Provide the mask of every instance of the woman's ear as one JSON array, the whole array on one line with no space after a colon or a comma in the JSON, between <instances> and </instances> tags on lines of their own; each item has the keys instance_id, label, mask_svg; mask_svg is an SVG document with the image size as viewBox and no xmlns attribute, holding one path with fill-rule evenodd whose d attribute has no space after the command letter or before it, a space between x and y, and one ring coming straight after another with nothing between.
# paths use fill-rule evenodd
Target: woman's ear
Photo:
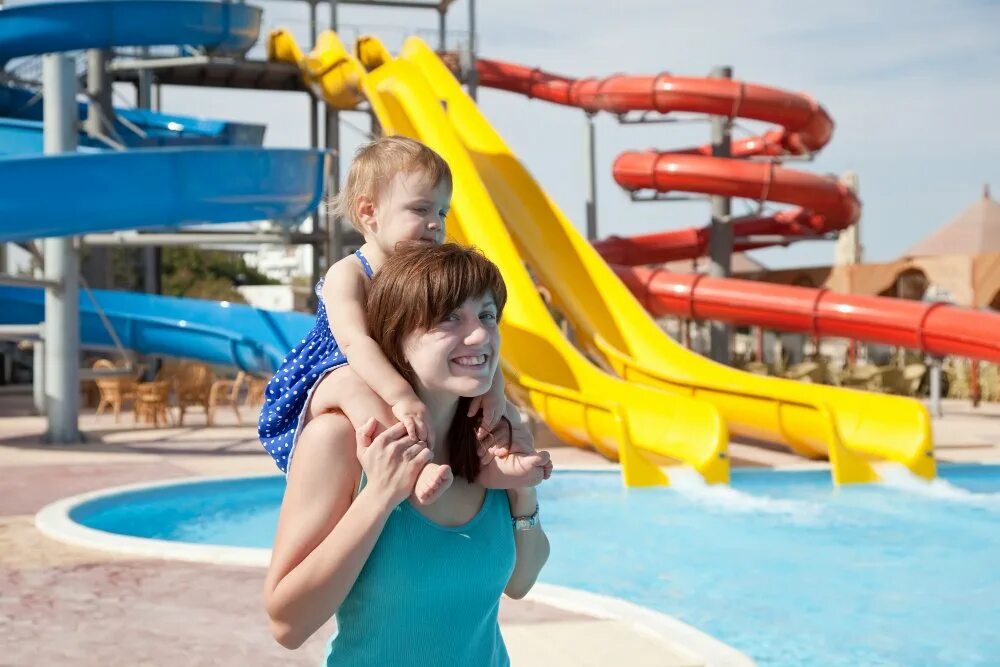
<instances>
[{"instance_id":1,"label":"woman's ear","mask_svg":"<svg viewBox=\"0 0 1000 667\"><path fill-rule=\"evenodd\" d=\"M376 233L378 224L375 215L375 203L373 198L363 195L359 195L355 202L355 215L362 229L372 234Z\"/></svg>"}]
</instances>

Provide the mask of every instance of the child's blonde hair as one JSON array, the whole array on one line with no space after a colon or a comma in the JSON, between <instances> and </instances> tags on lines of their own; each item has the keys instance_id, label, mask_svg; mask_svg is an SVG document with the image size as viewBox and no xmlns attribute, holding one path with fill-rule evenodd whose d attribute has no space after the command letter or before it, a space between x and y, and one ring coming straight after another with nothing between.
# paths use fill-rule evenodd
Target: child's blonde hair
<instances>
[{"instance_id":1,"label":"child's blonde hair","mask_svg":"<svg viewBox=\"0 0 1000 667\"><path fill-rule=\"evenodd\" d=\"M452 174L448 165L440 155L420 142L401 136L390 136L377 139L360 147L357 151L351 165L343 191L336 196L332 203L334 215L347 219L355 229L363 233L356 215L357 199L363 195L376 201L396 173L423 172L436 188L444 182L450 190L452 183Z\"/></svg>"}]
</instances>

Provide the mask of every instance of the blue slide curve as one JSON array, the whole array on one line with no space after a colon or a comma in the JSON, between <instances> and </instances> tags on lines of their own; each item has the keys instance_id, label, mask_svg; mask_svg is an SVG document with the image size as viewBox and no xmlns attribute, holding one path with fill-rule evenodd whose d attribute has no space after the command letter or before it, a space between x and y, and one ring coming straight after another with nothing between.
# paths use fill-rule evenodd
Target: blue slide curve
<instances>
[{"instance_id":1,"label":"blue slide curve","mask_svg":"<svg viewBox=\"0 0 1000 667\"><path fill-rule=\"evenodd\" d=\"M74 154L38 156L39 108L21 89L0 88L0 112L11 117L0 122L0 242L101 231L270 219L299 220L317 207L325 181L328 157L320 150L263 149L245 144L259 143L262 136L251 126L174 118L150 112L136 112L128 119L156 130L154 140L127 151L97 150L93 144ZM259 34L261 10L243 4L177 0L88 0L24 5L0 10L0 65L15 58L62 51L130 46L195 45L214 53L245 54ZM94 295L124 345L138 352L192 357L212 363L233 364L249 372L267 373L311 324L312 317L294 313L276 313L218 302L95 290ZM0 324L38 323L44 316L44 293L38 288L1 287L0 292ZM89 297L80 295L81 341L92 346L113 343ZM215 146L157 147L188 142L199 135Z\"/></svg>"},{"instance_id":2,"label":"blue slide curve","mask_svg":"<svg viewBox=\"0 0 1000 667\"><path fill-rule=\"evenodd\" d=\"M267 376L277 368L288 350L304 336L314 321L314 317L300 313L271 311L225 302L152 295L106 290L92 290L93 295L124 347L143 354L163 354L197 359L214 364L232 364L250 373ZM0 286L0 324L37 323L44 319L44 291L40 288ZM83 292L80 299L81 340L87 345L112 347L115 343L101 320L93 301Z\"/></svg>"}]
</instances>

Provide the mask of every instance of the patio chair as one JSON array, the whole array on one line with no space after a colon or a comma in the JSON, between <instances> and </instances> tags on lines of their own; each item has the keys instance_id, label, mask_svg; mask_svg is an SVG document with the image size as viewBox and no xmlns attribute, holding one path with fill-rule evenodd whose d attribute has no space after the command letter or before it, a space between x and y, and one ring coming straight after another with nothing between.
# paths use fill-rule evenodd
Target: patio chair
<instances>
[{"instance_id":1,"label":"patio chair","mask_svg":"<svg viewBox=\"0 0 1000 667\"><path fill-rule=\"evenodd\" d=\"M948 385L947 398L968 399L971 397L971 390L968 360L949 357L944 364L943 369L948 381Z\"/></svg>"},{"instance_id":2,"label":"patio chair","mask_svg":"<svg viewBox=\"0 0 1000 667\"><path fill-rule=\"evenodd\" d=\"M210 427L213 423L215 409L229 405L235 414L238 424L242 425L242 420L239 410L239 400L240 394L249 376L241 370L234 379L215 380L210 386L208 403L207 422Z\"/></svg>"},{"instance_id":3,"label":"patio chair","mask_svg":"<svg viewBox=\"0 0 1000 667\"><path fill-rule=\"evenodd\" d=\"M185 362L178 367L173 382L177 405L179 410L178 424L182 425L186 409L193 406L201 406L206 414L206 420L210 422L209 414L210 410L210 403L209 399L211 386L215 378L211 370L206 364L198 362Z\"/></svg>"},{"instance_id":4,"label":"patio chair","mask_svg":"<svg viewBox=\"0 0 1000 667\"><path fill-rule=\"evenodd\" d=\"M247 390L244 401L244 406L249 407L258 408L263 405L264 399L264 393L269 379L250 375L247 384Z\"/></svg>"},{"instance_id":5,"label":"patio chair","mask_svg":"<svg viewBox=\"0 0 1000 667\"><path fill-rule=\"evenodd\" d=\"M1000 401L1000 367L995 364L984 363L981 367L980 383L982 400L989 402L996 402Z\"/></svg>"},{"instance_id":6,"label":"patio chair","mask_svg":"<svg viewBox=\"0 0 1000 667\"><path fill-rule=\"evenodd\" d=\"M819 383L823 382L825 374L825 369L822 363L814 361L805 361L793 365L786 370L781 376L785 378L808 383Z\"/></svg>"},{"instance_id":7,"label":"patio chair","mask_svg":"<svg viewBox=\"0 0 1000 667\"><path fill-rule=\"evenodd\" d=\"M868 391L881 391L883 386L882 380L884 375L893 367L884 367L871 364L865 364L856 366L845 371L839 378L840 386Z\"/></svg>"},{"instance_id":8,"label":"patio chair","mask_svg":"<svg viewBox=\"0 0 1000 667\"><path fill-rule=\"evenodd\" d=\"M126 402L135 402L135 380L129 376L115 376L99 377L94 380L98 389L100 397L96 412L98 416L102 415L105 409L110 407L113 412L115 422L119 423L120 413ZM114 363L106 359L99 359L91 366L95 370L113 370L118 368Z\"/></svg>"},{"instance_id":9,"label":"patio chair","mask_svg":"<svg viewBox=\"0 0 1000 667\"><path fill-rule=\"evenodd\" d=\"M151 423L158 428L160 424L169 425L171 420L167 408L170 389L170 384L166 381L155 381L138 383L135 388L135 414L137 422Z\"/></svg>"}]
</instances>

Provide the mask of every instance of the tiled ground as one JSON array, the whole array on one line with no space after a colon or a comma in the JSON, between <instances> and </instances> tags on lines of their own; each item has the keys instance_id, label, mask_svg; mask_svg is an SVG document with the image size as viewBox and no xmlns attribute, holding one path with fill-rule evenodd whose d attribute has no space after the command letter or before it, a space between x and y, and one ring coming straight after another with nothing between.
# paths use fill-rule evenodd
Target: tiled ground
<instances>
[{"instance_id":1,"label":"tiled ground","mask_svg":"<svg viewBox=\"0 0 1000 667\"><path fill-rule=\"evenodd\" d=\"M206 475L274 472L273 463L260 449L253 427L237 425L231 415L221 416L222 425L209 429L196 414L184 428L155 429L134 426L127 415L116 425L110 416L83 415L79 423L89 442L74 447L41 444L44 420L30 415L30 404L25 396L0 395L0 648L0 667L66 664L83 665L318 665L330 627L324 627L300 651L288 652L270 640L259 597L263 573L257 569L138 559L78 548L48 539L33 528L32 515L50 501L86 491L135 482ZM503 600L500 619L515 665L650 665L675 666L691 664L665 644L623 622L596 619L536 602ZM975 409L964 403L947 401L944 419L934 422L938 459L948 461L1000 461L1000 405L985 405ZM781 448L732 443L733 465L759 467L793 465L805 461ZM608 465L600 455L556 443L545 433L537 433L539 447L549 448L557 465ZM253 416L246 410L244 419L252 424Z\"/></svg>"},{"instance_id":2,"label":"tiled ground","mask_svg":"<svg viewBox=\"0 0 1000 667\"><path fill-rule=\"evenodd\" d=\"M69 664L87 666L318 665L334 623L328 623L299 650L291 653L271 640L259 595L264 573L259 569L133 558L66 545L43 536L33 525L33 513L56 499L96 489L137 482L205 475L274 472L272 462L260 449L253 428L231 423L208 429L197 416L185 428L155 429L133 426L127 415L117 426L109 416L82 415L79 426L89 437L85 444L70 447L41 444L44 421L32 415L25 397L0 397L0 667ZM533 601L504 599L501 604L501 624L514 665L557 667L564 665L608 665L609 656L631 666L698 666L672 650L669 645L621 621L599 619ZM604 463L600 456L562 446L556 454L557 463Z\"/></svg>"}]
</instances>

